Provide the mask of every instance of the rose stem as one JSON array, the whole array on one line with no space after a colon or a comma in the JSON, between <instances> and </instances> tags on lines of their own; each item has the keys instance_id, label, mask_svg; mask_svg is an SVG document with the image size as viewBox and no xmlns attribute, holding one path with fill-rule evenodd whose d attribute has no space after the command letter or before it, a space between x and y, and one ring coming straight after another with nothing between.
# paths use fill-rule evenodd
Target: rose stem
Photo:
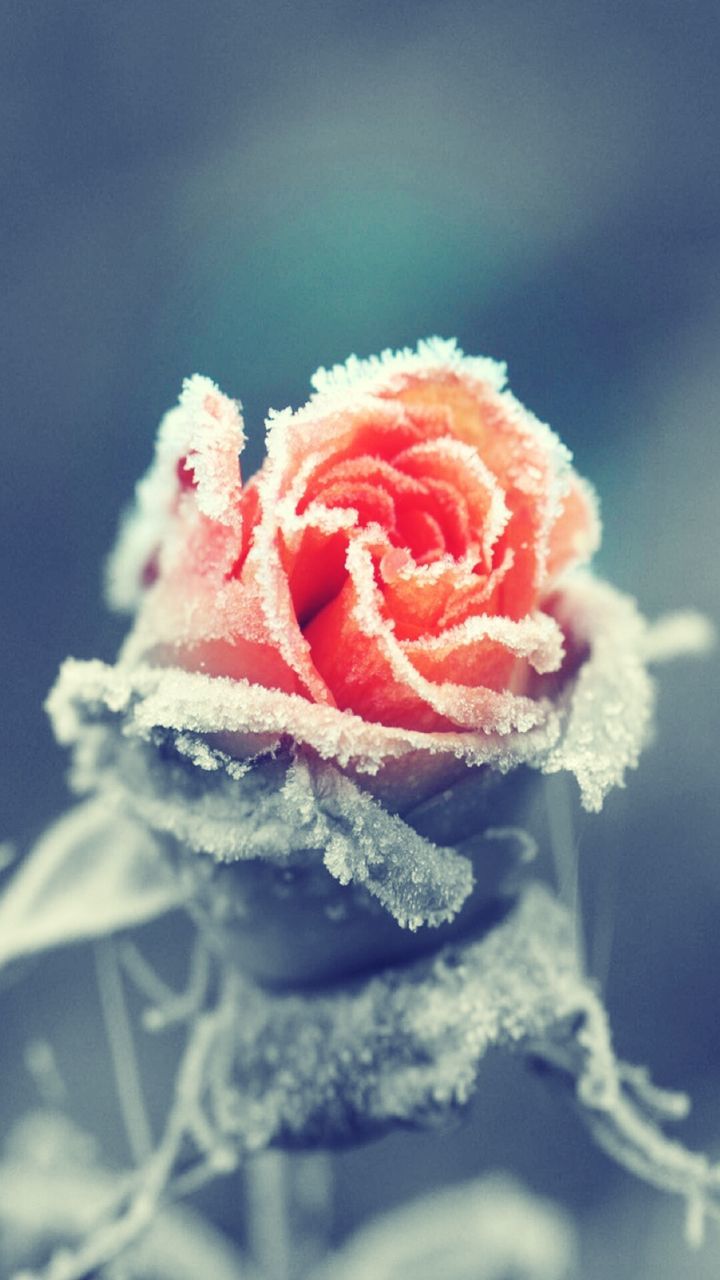
<instances>
[{"instance_id":1,"label":"rose stem","mask_svg":"<svg viewBox=\"0 0 720 1280\"><path fill-rule=\"evenodd\" d=\"M586 951L580 897L578 849L573 830L572 802L567 778L560 774L545 779L545 794L551 849L557 881L560 900L570 915L574 925L577 958L582 971L585 967Z\"/></svg>"},{"instance_id":2,"label":"rose stem","mask_svg":"<svg viewBox=\"0 0 720 1280\"><path fill-rule=\"evenodd\" d=\"M104 939L94 946L97 982L104 1023L111 1054L119 1102L132 1159L138 1167L149 1157L153 1149L152 1136L145 1106L139 1071L115 942L111 939Z\"/></svg>"},{"instance_id":3,"label":"rose stem","mask_svg":"<svg viewBox=\"0 0 720 1280\"><path fill-rule=\"evenodd\" d=\"M332 1210L332 1186L330 1157L324 1153L292 1154L270 1150L258 1154L249 1160L246 1166L247 1226L249 1251L264 1280L301 1280L327 1253Z\"/></svg>"},{"instance_id":4,"label":"rose stem","mask_svg":"<svg viewBox=\"0 0 720 1280\"><path fill-rule=\"evenodd\" d=\"M589 966L589 973L601 995L606 991L611 965L615 927L619 842L614 840L604 850L604 859L595 861L593 872L593 892L592 897L594 906Z\"/></svg>"}]
</instances>

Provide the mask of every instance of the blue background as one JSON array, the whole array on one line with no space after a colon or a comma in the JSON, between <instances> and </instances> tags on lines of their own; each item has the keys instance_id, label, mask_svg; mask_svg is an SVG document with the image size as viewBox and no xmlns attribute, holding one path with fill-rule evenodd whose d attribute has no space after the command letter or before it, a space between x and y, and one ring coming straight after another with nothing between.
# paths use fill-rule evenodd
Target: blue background
<instances>
[{"instance_id":1,"label":"blue background","mask_svg":"<svg viewBox=\"0 0 720 1280\"><path fill-rule=\"evenodd\" d=\"M61 759L40 704L64 656L113 658L123 630L101 604L100 571L121 509L149 460L156 423L189 372L203 371L244 402L249 437L246 474L260 464L266 408L303 403L314 367L438 334L457 337L464 349L508 360L512 390L560 433L602 495L605 527L599 570L637 596L648 614L691 603L718 617L720 581L717 568L720 372L720 165L720 10L712 0L573 2L266 3L254 6L235 0L6 1L0 16L0 95L5 153L0 500L3 528L0 636L3 670L2 833L25 846L67 802ZM625 792L612 796L600 818L577 817L589 947L615 925L606 994L622 1056L650 1063L661 1082L689 1087L699 1101L686 1138L705 1147L720 1140L718 985L718 661L663 669L657 739ZM338 1160L337 1232L420 1189L501 1163L586 1216L589 1259L599 1232L610 1240L594 1275L648 1277L651 1223L669 1207L609 1167L542 1087L503 1065L489 1069L470 1122L454 1134L394 1138ZM109 1084L88 956L82 950L61 956L3 994L5 1116L33 1102L32 1086L16 1064L24 1037L43 1034L55 1044L78 1114L101 1135L110 1158L126 1158ZM674 1261L666 1254L667 1277L716 1273L717 1257ZM171 967L185 942L170 931L151 940ZM209 1202L218 1219L233 1222L233 1191L219 1188ZM161 1104L164 1063L152 1089Z\"/></svg>"}]
</instances>

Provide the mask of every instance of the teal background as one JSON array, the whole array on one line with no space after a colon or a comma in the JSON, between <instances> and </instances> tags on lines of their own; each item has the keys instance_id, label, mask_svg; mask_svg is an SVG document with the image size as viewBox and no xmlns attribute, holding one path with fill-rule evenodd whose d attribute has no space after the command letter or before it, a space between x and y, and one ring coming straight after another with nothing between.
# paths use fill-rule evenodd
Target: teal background
<instances>
[{"instance_id":1,"label":"teal background","mask_svg":"<svg viewBox=\"0 0 720 1280\"><path fill-rule=\"evenodd\" d=\"M438 334L456 336L465 350L507 359L513 391L561 434L602 496L606 531L598 566L652 613L690 603L717 617L720 193L720 10L711 0L488 2L246 4L241 0L6 1L0 14L0 87L4 148L0 513L3 524L0 636L3 670L2 833L24 847L67 802L63 757L52 741L41 703L64 656L113 658L124 625L104 612L99 579L119 513L150 458L156 423L189 372L203 371L244 402L249 438L245 472L260 464L266 409L304 402L314 367ZM615 923L606 995L623 1057L650 1063L661 1082L690 1087L699 1103L684 1135L705 1147L720 1140L718 994L718 664L716 658L662 670L657 743L600 817L577 817L589 942ZM452 1135L399 1136L339 1159L337 1232L412 1192L500 1163L587 1216L588 1251L599 1231L610 1241L594 1276L653 1276L648 1245L659 1202L593 1152L574 1123L539 1085L501 1064L488 1070L471 1121ZM109 1081L89 958L82 949L60 956L3 993L4 1119L34 1101L33 1085L18 1063L23 1041L41 1033L55 1044L77 1114L100 1134L111 1158L126 1157ZM170 970L181 962L185 938L174 926L149 939ZM228 1185L210 1198L217 1219L237 1224L236 1189ZM705 1263L667 1255L668 1277L699 1276ZM160 1108L169 1060L149 1066L150 1096Z\"/></svg>"}]
</instances>

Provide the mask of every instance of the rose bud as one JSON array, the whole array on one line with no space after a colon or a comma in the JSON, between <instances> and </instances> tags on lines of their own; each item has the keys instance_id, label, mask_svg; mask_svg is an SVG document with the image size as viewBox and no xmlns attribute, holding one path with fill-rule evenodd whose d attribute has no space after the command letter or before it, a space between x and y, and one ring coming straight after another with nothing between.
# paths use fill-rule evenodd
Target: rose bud
<instances>
[{"instance_id":1,"label":"rose bud","mask_svg":"<svg viewBox=\"0 0 720 1280\"><path fill-rule=\"evenodd\" d=\"M161 425L154 464L142 482L110 565L110 600L137 615L117 665L68 663L50 702L59 738L76 746L76 783L80 789L111 790L155 831L194 879L195 909L215 937L257 978L283 986L327 982L436 948L450 937L488 927L505 911L529 844L522 834L533 782L544 772L573 771L589 809L636 763L651 717L652 685L646 669L647 629L631 601L580 568L598 545L599 525L592 489L574 472L568 450L504 388L504 370L490 360L466 358L452 343L431 340L414 351L348 365L315 377L315 393L304 408L270 415L266 459L259 473L243 486L238 465L244 435L238 407L206 379L194 377Z\"/></svg>"}]
</instances>

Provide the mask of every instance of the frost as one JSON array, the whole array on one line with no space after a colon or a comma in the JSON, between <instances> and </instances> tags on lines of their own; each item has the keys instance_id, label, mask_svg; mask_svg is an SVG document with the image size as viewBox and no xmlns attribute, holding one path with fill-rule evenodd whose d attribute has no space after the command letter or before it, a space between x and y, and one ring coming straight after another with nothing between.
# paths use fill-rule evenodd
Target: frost
<instances>
[{"instance_id":1,"label":"frost","mask_svg":"<svg viewBox=\"0 0 720 1280\"><path fill-rule=\"evenodd\" d=\"M647 651L653 635L630 599L590 575L572 574L565 580L556 615L577 642L587 644L588 656L560 699L530 702L534 714L523 729L505 733L431 732L395 728L248 681L124 663L113 668L98 662L67 661L47 705L60 741L77 747L96 723L108 723L116 716L119 733L150 739L157 729L184 735L213 735L233 756L249 758L292 741L307 747L344 770L350 768L381 784L383 773L402 760L408 773L453 759L474 765L488 764L503 771L522 763L550 772L565 768L578 775L587 805L595 808L607 790L621 780L625 769L635 764L649 728L652 709L652 683L647 671Z\"/></svg>"},{"instance_id":2,"label":"frost","mask_svg":"<svg viewBox=\"0 0 720 1280\"><path fill-rule=\"evenodd\" d=\"M577 641L590 645L590 655L581 666L570 692L564 695L564 732L542 766L547 773L566 769L577 776L585 808L598 811L608 790L623 783L626 769L635 767L651 729L655 695L654 684L648 672L646 654L648 625L637 610L634 601L589 575L577 573L567 578L557 611Z\"/></svg>"},{"instance_id":3,"label":"frost","mask_svg":"<svg viewBox=\"0 0 720 1280\"><path fill-rule=\"evenodd\" d=\"M237 506L241 489L238 456L244 445L244 433L238 405L224 396L210 379L196 375L184 381L179 405L166 414L159 428L154 463L137 487L134 508L124 517L118 541L107 565L107 594L110 605L119 610L133 611L143 596L143 572L153 556L165 542L178 516L179 492L177 466L185 458L193 475L196 506L206 517L234 528L238 526Z\"/></svg>"},{"instance_id":4,"label":"frost","mask_svg":"<svg viewBox=\"0 0 720 1280\"><path fill-rule=\"evenodd\" d=\"M693 610L684 610L671 613L660 618L650 629L645 642L645 652L648 662L659 663L674 659L679 656L693 654L703 655L709 652L717 642L717 634L713 625L707 617Z\"/></svg>"},{"instance_id":5,"label":"frost","mask_svg":"<svg viewBox=\"0 0 720 1280\"><path fill-rule=\"evenodd\" d=\"M501 774L523 763L544 772L570 771L577 776L587 808L599 808L605 794L636 762L651 725L654 689L647 668L648 627L630 600L589 575L569 575L556 605L559 621L589 654L554 706L544 703L544 724L508 734L434 733L396 729L290 694L249 683L168 668L67 662L47 705L59 740L74 749L73 785L81 792L95 790L126 807L152 829L220 860L261 857L276 862L319 859L340 882L364 885L399 922L412 927L452 919L470 893L472 882L468 860L420 835L389 810L405 808L453 781L469 766L485 765Z\"/></svg>"},{"instance_id":6,"label":"frost","mask_svg":"<svg viewBox=\"0 0 720 1280\"><path fill-rule=\"evenodd\" d=\"M77 807L55 823L25 857L0 899L0 965L64 944L97 937L146 922L183 904L185 893L154 838L145 827L111 807L104 796Z\"/></svg>"},{"instance_id":7,"label":"frost","mask_svg":"<svg viewBox=\"0 0 720 1280\"><path fill-rule=\"evenodd\" d=\"M315 1280L397 1280L506 1280L511 1275L517 1280L566 1280L577 1262L575 1236L569 1219L556 1207L529 1194L507 1176L489 1176L432 1193L373 1220L330 1259Z\"/></svg>"},{"instance_id":8,"label":"frost","mask_svg":"<svg viewBox=\"0 0 720 1280\"><path fill-rule=\"evenodd\" d=\"M467 1104L477 1086L480 1063L490 1050L516 1053L561 1087L595 1140L620 1163L650 1183L684 1197L695 1225L708 1213L720 1218L720 1169L665 1136L660 1125L686 1115L686 1098L652 1087L644 1070L624 1065L614 1055L604 1008L579 968L572 919L545 889L530 886L504 921L481 937L467 937L412 965L391 967L367 978L305 994L272 993L253 984L224 957L216 982L206 959L192 999L174 996L167 1007L181 1006L189 1026L162 1138L146 1162L122 1180L100 1223L74 1251L56 1254L41 1280L80 1280L130 1246L154 1219L167 1196L191 1190L269 1146L303 1149L353 1142L405 1125L436 1125Z\"/></svg>"},{"instance_id":9,"label":"frost","mask_svg":"<svg viewBox=\"0 0 720 1280\"><path fill-rule=\"evenodd\" d=\"M422 375L440 368L459 374L467 370L476 380L486 383L496 391L502 391L506 381L506 365L488 358L466 357L455 341L435 337L420 342L416 350L406 348L396 352L386 348L380 355L362 359L352 356L344 363L327 370L321 367L311 378L311 383L318 397L347 392L354 394L359 391L376 394L378 389L392 386L394 382L409 375Z\"/></svg>"},{"instance_id":10,"label":"frost","mask_svg":"<svg viewBox=\"0 0 720 1280\"><path fill-rule=\"evenodd\" d=\"M92 724L89 732L79 732L74 784L81 790L94 789L129 808L149 828L195 850L224 861L263 857L275 863L321 861L340 882L362 884L402 925L438 924L453 917L472 891L473 879L469 860L450 849L439 849L330 765L287 756L267 757L244 769L235 760L185 732L160 738L156 730L135 737L110 725ZM124 706L109 694L105 712ZM65 722L66 734L74 728Z\"/></svg>"},{"instance_id":11,"label":"frost","mask_svg":"<svg viewBox=\"0 0 720 1280\"><path fill-rule=\"evenodd\" d=\"M473 891L473 876L470 861L450 849L442 849L416 833L410 825L399 817L388 813L385 808L336 771L332 771L323 803L327 808L330 797L336 825L330 832L324 855L325 867L342 883L354 882L365 886L402 926L415 929L424 924L437 925L452 919Z\"/></svg>"},{"instance_id":12,"label":"frost","mask_svg":"<svg viewBox=\"0 0 720 1280\"><path fill-rule=\"evenodd\" d=\"M117 1201L124 1177L92 1159L92 1139L59 1113L41 1112L24 1117L10 1134L4 1158L0 1159L0 1263L3 1275L17 1276L16 1268L63 1242L65 1247L76 1243L90 1232L100 1217ZM202 1276L212 1276L212 1280L260 1280L252 1268L225 1237L186 1205L182 1210L164 1207L141 1240L123 1255L121 1274L127 1280L197 1280ZM101 1272L110 1280L110 1270Z\"/></svg>"}]
</instances>

